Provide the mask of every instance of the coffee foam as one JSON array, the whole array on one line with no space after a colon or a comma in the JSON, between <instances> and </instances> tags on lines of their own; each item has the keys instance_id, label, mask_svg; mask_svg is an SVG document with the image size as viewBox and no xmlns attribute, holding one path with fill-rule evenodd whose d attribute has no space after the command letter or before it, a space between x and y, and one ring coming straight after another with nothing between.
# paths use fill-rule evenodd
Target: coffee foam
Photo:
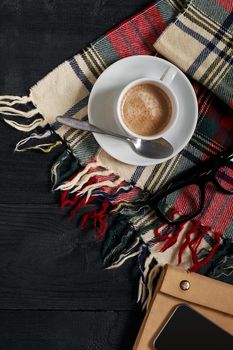
<instances>
[{"instance_id":1,"label":"coffee foam","mask_svg":"<svg viewBox=\"0 0 233 350\"><path fill-rule=\"evenodd\" d=\"M145 136L151 136L156 134L164 129L168 123L171 117L172 108L171 103L169 98L163 90L157 86L149 83L143 83L135 86L129 89L123 97L121 105L121 114L124 124L133 132L140 135Z\"/></svg>"}]
</instances>

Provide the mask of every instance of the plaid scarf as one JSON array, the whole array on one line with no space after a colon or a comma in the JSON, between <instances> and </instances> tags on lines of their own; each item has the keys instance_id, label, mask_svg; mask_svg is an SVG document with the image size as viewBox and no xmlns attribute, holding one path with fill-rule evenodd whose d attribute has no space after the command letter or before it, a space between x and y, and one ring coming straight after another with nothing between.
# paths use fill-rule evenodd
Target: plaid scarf
<instances>
[{"instance_id":1,"label":"plaid scarf","mask_svg":"<svg viewBox=\"0 0 233 350\"><path fill-rule=\"evenodd\" d=\"M213 23L217 21L219 30L211 31L213 39L200 23L198 29L202 34L206 47L209 51L203 48L205 60L198 45L197 51L193 50L188 67L184 65L180 59L176 62L176 58L183 49L178 47L176 56L176 47L172 50L173 56L169 58L179 65L198 80L197 71L201 74L203 84L210 65L208 59L214 56L212 73L222 62L219 50L229 53L227 48L222 48L222 42L226 43L231 32L229 27L225 30L226 17L228 16L227 1L212 1L221 9L218 19L210 6L210 13L201 12L199 1L193 1L163 0L153 4L112 30L78 54L62 64L31 88L29 97L0 96L0 112L8 116L4 120L13 127L26 132L34 130L28 137L20 141L16 146L16 151L40 150L46 153L64 141L68 148L54 164L51 171L53 190L61 190L61 207L70 207L70 218L76 217L85 231L90 225L94 226L99 237L103 239L103 263L109 268L120 266L130 257L137 256L140 271L139 298L145 308L151 299L153 283L160 267L167 263L179 265L194 271L200 268L210 260L226 240L233 240L232 231L233 198L218 192L212 186L208 186L205 209L195 220L172 226L162 223L146 204L148 193L154 192L165 185L167 181L184 170L193 167L232 144L233 117L231 109L200 83L191 80L198 99L199 109L199 119L195 133L186 148L177 156L162 164L148 167L127 165L113 159L100 148L91 134L68 128L56 122L56 115L74 116L79 119L87 118L87 106L89 94L97 78L107 67L121 58L137 54L156 55L153 44L166 56L166 34L170 41L172 27L179 28L174 32L176 38L180 32L179 22L185 21L185 36L189 30L196 31L197 25L190 18L190 9L197 3L194 11L200 11L200 15L205 16L208 24L213 15ZM213 73L206 85L220 95L225 101L230 102L232 68L228 69L228 73L220 79ZM179 208L182 204L178 197L174 214L179 216ZM191 35L185 47L193 46L191 39L196 41L196 35ZM61 137L54 141L54 133ZM218 84L210 85L217 78ZM221 42L218 36L221 31Z\"/></svg>"},{"instance_id":2,"label":"plaid scarf","mask_svg":"<svg viewBox=\"0 0 233 350\"><path fill-rule=\"evenodd\" d=\"M233 85L232 81L233 69L232 65L233 61L233 48L232 44L233 36L233 5L232 1L224 0L212 0L208 1L197 0L189 2L183 13L178 16L176 20L160 37L156 42L154 46L156 50L169 60L175 62L181 69L211 90L225 102L233 107L232 91Z\"/></svg>"}]
</instances>

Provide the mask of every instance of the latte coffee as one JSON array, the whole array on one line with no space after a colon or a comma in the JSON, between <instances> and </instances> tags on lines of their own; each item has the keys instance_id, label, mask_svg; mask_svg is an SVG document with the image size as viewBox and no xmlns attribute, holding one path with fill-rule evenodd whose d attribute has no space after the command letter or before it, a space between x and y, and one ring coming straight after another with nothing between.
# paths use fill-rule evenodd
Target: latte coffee
<instances>
[{"instance_id":1,"label":"latte coffee","mask_svg":"<svg viewBox=\"0 0 233 350\"><path fill-rule=\"evenodd\" d=\"M137 85L130 88L125 94L122 99L121 106L121 115L123 122L129 130L139 135L146 136L151 136L155 135L164 129L170 121L172 113L172 107L171 102L169 98L163 90L159 87L150 83L141 83Z\"/></svg>"}]
</instances>

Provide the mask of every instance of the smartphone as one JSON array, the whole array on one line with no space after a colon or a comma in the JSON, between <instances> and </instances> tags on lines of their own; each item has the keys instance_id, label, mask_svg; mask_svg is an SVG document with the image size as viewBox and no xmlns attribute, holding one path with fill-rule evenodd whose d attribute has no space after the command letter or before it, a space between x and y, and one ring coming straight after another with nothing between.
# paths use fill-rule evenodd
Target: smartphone
<instances>
[{"instance_id":1,"label":"smartphone","mask_svg":"<svg viewBox=\"0 0 233 350\"><path fill-rule=\"evenodd\" d=\"M177 307L157 337L154 343L155 350L167 350L171 349L178 350L215 350L223 349L221 350L233 349L233 337L228 333L188 306L183 304Z\"/></svg>"}]
</instances>

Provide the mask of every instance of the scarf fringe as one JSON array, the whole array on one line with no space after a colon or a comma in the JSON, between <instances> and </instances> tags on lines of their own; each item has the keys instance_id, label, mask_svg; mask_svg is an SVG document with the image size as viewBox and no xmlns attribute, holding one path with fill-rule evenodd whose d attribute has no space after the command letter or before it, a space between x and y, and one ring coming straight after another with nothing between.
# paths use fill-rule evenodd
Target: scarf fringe
<instances>
[{"instance_id":1,"label":"scarf fringe","mask_svg":"<svg viewBox=\"0 0 233 350\"><path fill-rule=\"evenodd\" d=\"M79 170L81 166L78 160L72 153L69 149L66 149L58 158L51 168L51 176L52 190L55 191L62 182L71 177L71 176L78 168Z\"/></svg>"},{"instance_id":2,"label":"scarf fringe","mask_svg":"<svg viewBox=\"0 0 233 350\"><path fill-rule=\"evenodd\" d=\"M31 110L27 111L23 111L19 109L13 108L14 107L3 106L5 107L0 107L0 113L5 115L16 116L20 116L28 119L29 118L33 117L34 115L38 114L38 112L37 108L35 108Z\"/></svg>"},{"instance_id":3,"label":"scarf fringe","mask_svg":"<svg viewBox=\"0 0 233 350\"><path fill-rule=\"evenodd\" d=\"M171 264L180 266L192 272L196 271L202 267L213 258L217 249L222 243L221 233L211 231L210 227L201 225L198 221L190 221L185 223L174 225L163 224L158 226L153 232L153 236L151 236L151 232L144 235L144 243L141 248L138 259L141 276L139 281L138 300L142 305L142 307L147 309L150 303L153 294L154 286L160 268L166 264ZM171 215L179 215L173 212Z\"/></svg>"},{"instance_id":4,"label":"scarf fringe","mask_svg":"<svg viewBox=\"0 0 233 350\"><path fill-rule=\"evenodd\" d=\"M154 290L155 279L158 275L161 269L162 268L158 265L157 265L153 267L148 274L148 280L146 289L144 293L144 302L142 303L142 307L143 311L144 309L148 310L148 308L152 299L153 294ZM146 297L146 292L148 289L148 294L146 298L145 295Z\"/></svg>"},{"instance_id":5,"label":"scarf fringe","mask_svg":"<svg viewBox=\"0 0 233 350\"><path fill-rule=\"evenodd\" d=\"M219 246L221 242L221 234L217 232L212 232L209 226L204 226L198 221L190 222L189 228L187 229L184 240L180 246L178 257L178 265L182 265L182 258L187 248L190 252L192 260L192 265L189 269L193 272L197 270L211 260L216 250ZM167 225L163 225L157 228L154 232L158 242L165 242L159 252L164 252L175 244L176 244L178 238L186 223L181 223L183 224L173 225L175 226L173 230ZM205 236L211 231L211 238L213 242L212 246L210 246L209 253L205 258L201 259L198 258L198 253L201 248L201 245L205 239Z\"/></svg>"},{"instance_id":6,"label":"scarf fringe","mask_svg":"<svg viewBox=\"0 0 233 350\"><path fill-rule=\"evenodd\" d=\"M69 206L70 212L70 219L73 219L80 209L85 207L85 212L81 219L81 229L86 227L91 220L93 226L96 231L99 238L102 238L107 229L107 214L112 204L107 200L101 201L94 194L95 190L105 188L103 187L116 188L122 183L122 179L116 178L111 181L109 179L110 172L105 170L100 171L93 168L96 163L90 163L88 166L80 171L63 184L57 187L55 190L62 189L61 204L62 208ZM81 185L73 191L70 191L76 184L77 179L79 179ZM57 171L58 167L58 163L53 169L53 172ZM88 171L92 171L89 174ZM108 179L106 181L106 175ZM98 204L97 208L95 204Z\"/></svg>"},{"instance_id":7,"label":"scarf fringe","mask_svg":"<svg viewBox=\"0 0 233 350\"><path fill-rule=\"evenodd\" d=\"M42 127L42 132L34 132L28 137L18 142L15 148L15 152L22 152L30 150L39 150L45 153L48 153L56 147L62 144L62 140L49 140L50 136L55 134L51 129L46 128L46 123L43 117L39 113L38 109L33 107L31 96L23 96L5 95L0 97L0 114L7 116L10 116L10 118L3 118L6 123L17 130L25 132L29 132L33 130L38 127ZM42 139L47 141L41 142Z\"/></svg>"},{"instance_id":8,"label":"scarf fringe","mask_svg":"<svg viewBox=\"0 0 233 350\"><path fill-rule=\"evenodd\" d=\"M92 160L83 168L70 150L66 150L57 160L51 170L51 176L53 183L53 190L61 190L61 207L69 209L69 220L76 218L80 221L80 227L84 230L90 227L94 228L99 239L104 239L103 246L103 254L104 266L109 269L117 268L125 263L128 259L138 256L139 268L141 275L139 283L138 299L143 308L147 308L151 300L156 279L161 266L168 263L179 265L191 271L195 271L208 262L214 255L221 242L221 234L211 232L209 227L204 227L198 221L175 225L160 224L155 212L147 205L148 194L127 183L121 178L105 168L100 161ZM49 142L41 143L41 139L47 141L52 131L44 130L40 133L34 133L17 144L16 151L23 151L29 149L43 149L44 152L49 151L53 144ZM179 214L170 211L170 216ZM32 142L36 143L33 147Z\"/></svg>"},{"instance_id":9,"label":"scarf fringe","mask_svg":"<svg viewBox=\"0 0 233 350\"><path fill-rule=\"evenodd\" d=\"M129 249L126 250L126 251L119 255L119 257L112 263L113 264L109 266L105 269L111 269L116 268L124 264L127 259L134 257L138 255L140 251L139 247L140 239L141 238L137 237L136 240ZM114 255L114 252L113 253Z\"/></svg>"},{"instance_id":10,"label":"scarf fringe","mask_svg":"<svg viewBox=\"0 0 233 350\"><path fill-rule=\"evenodd\" d=\"M92 225L100 239L105 238L103 245L107 247L103 249L103 265L108 269L116 268L124 264L128 259L138 256L139 266L141 275L139 283L138 300L144 309L148 308L152 297L156 280L161 267L167 263L178 265L191 271L195 271L205 264L210 260L221 243L221 235L210 231L210 227L203 226L197 221L173 225L161 224L155 214L146 203L147 196L144 192L135 191L134 185L127 186L122 179L113 174L96 161L91 161L85 168L81 168L68 179L57 186L56 190L62 190L61 207L69 207L71 220L80 212L84 211L80 220L80 226L84 229ZM180 215L172 210L169 214L172 218ZM127 196L127 200L123 200L121 191ZM111 223L108 213L115 217ZM57 163L52 170L58 169ZM115 198L109 200L109 196Z\"/></svg>"},{"instance_id":11,"label":"scarf fringe","mask_svg":"<svg viewBox=\"0 0 233 350\"><path fill-rule=\"evenodd\" d=\"M98 167L100 164L97 162L90 162L83 170L79 172L73 177L59 186L58 185L57 190L59 190L66 191L71 190L76 186L77 186L82 177L88 174L89 170L90 172L92 168L94 169Z\"/></svg>"},{"instance_id":12,"label":"scarf fringe","mask_svg":"<svg viewBox=\"0 0 233 350\"><path fill-rule=\"evenodd\" d=\"M38 109L33 107L31 97L27 96L23 96L5 95L0 97L0 114L17 118L17 120L13 120L8 118L4 118L4 121L12 127L18 130L26 132L32 131L34 129L39 126L45 126L46 123L43 117L39 113ZM24 111L25 107L29 103L32 105L26 107L28 110ZM29 124L26 120L32 120ZM35 118L33 117L38 116ZM16 107L13 106L18 106Z\"/></svg>"},{"instance_id":13,"label":"scarf fringe","mask_svg":"<svg viewBox=\"0 0 233 350\"><path fill-rule=\"evenodd\" d=\"M69 196L68 191L63 191L61 198L61 208L69 207L70 211L69 216L69 220L73 219L79 211L85 207L85 213L82 213L80 225L81 229L87 229L90 225L91 224L95 230L99 239L101 240L107 229L107 215L111 206L111 204L107 201L99 201L96 204L94 196L87 201L85 197L81 198L82 197L76 196L70 200Z\"/></svg>"},{"instance_id":14,"label":"scarf fringe","mask_svg":"<svg viewBox=\"0 0 233 350\"><path fill-rule=\"evenodd\" d=\"M15 150L17 152L24 152L30 150L39 150L45 153L48 153L53 149L58 146L62 144L62 143L63 142L58 140L53 142L49 142L49 138L53 135L53 131L48 129L41 133L33 133L28 137L19 141L16 145ZM43 142L40 141L43 140L47 140Z\"/></svg>"},{"instance_id":15,"label":"scarf fringe","mask_svg":"<svg viewBox=\"0 0 233 350\"><path fill-rule=\"evenodd\" d=\"M87 203L96 190L102 189L106 187L109 189L117 189L125 181L119 177L112 174L112 172L100 166L99 162L90 162L84 169L80 171L70 179L57 187L56 190L66 191L70 193L80 197L85 196L86 198L86 203Z\"/></svg>"},{"instance_id":16,"label":"scarf fringe","mask_svg":"<svg viewBox=\"0 0 233 350\"><path fill-rule=\"evenodd\" d=\"M7 106L12 106L16 104L25 104L29 102L32 102L31 97L27 96L21 96L23 97L18 96L5 95L1 96L0 97L0 105Z\"/></svg>"}]
</instances>

